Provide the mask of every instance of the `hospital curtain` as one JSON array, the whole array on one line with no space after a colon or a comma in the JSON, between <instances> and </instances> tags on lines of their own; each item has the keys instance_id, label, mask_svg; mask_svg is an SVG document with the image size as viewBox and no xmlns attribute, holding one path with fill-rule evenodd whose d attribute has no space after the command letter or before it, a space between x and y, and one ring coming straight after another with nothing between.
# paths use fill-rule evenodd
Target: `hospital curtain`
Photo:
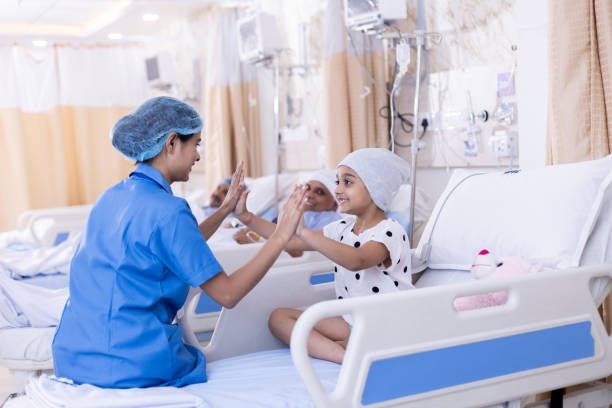
<instances>
[{"instance_id":1,"label":"hospital curtain","mask_svg":"<svg viewBox=\"0 0 612 408\"><path fill-rule=\"evenodd\" d=\"M219 8L212 8L209 17L209 34L203 47L207 50L204 101L204 160L207 191L212 191L221 178L230 176L240 160L245 162L245 175L251 177L261 177L261 164L258 95L258 86L255 67L242 63L239 59L236 29L236 25L239 15L237 9Z\"/></svg>"},{"instance_id":2,"label":"hospital curtain","mask_svg":"<svg viewBox=\"0 0 612 408\"><path fill-rule=\"evenodd\" d=\"M389 141L388 133L389 129L388 120L379 115L380 108L389 104L386 89L388 78L388 73L382 41L373 36L368 36L352 31L348 38L343 18L342 0L330 0L325 11L324 28L324 59L323 63L324 97L324 116L322 129L326 147L326 161L328 167L333 168L349 153L354 150L367 147L386 147Z\"/></svg>"},{"instance_id":3,"label":"hospital curtain","mask_svg":"<svg viewBox=\"0 0 612 408\"><path fill-rule=\"evenodd\" d=\"M3 155L0 164L0 231L15 229L18 216L23 210L93 203L102 191L128 175L133 166L112 148L108 138L109 131L115 121L138 105L144 98L140 88L134 92L138 77L143 75L132 70L121 72L128 65L143 61L130 50L63 47L51 47L35 55L19 46L0 48L0 75L6 79L0 86L0 149Z\"/></svg>"},{"instance_id":4,"label":"hospital curtain","mask_svg":"<svg viewBox=\"0 0 612 408\"><path fill-rule=\"evenodd\" d=\"M547 164L557 164L596 159L610 154L612 146L612 3L608 0L549 0L549 65L547 159ZM610 333L612 326L612 299L609 295L601 309L605 325ZM612 377L608 377L608 382L612 382Z\"/></svg>"},{"instance_id":5,"label":"hospital curtain","mask_svg":"<svg viewBox=\"0 0 612 408\"><path fill-rule=\"evenodd\" d=\"M547 155L547 163L552 164L563 163L600 158L610 153L612 145L610 136L612 123L612 71L610 66L612 55L612 3L608 0L549 0L549 65Z\"/></svg>"}]
</instances>

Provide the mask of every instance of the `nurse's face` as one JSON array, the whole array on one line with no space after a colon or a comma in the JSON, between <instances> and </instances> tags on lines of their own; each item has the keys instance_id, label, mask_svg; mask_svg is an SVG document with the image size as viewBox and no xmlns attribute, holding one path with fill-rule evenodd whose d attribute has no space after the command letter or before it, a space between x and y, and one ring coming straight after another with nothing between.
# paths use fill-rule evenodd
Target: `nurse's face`
<instances>
[{"instance_id":1,"label":"nurse's face","mask_svg":"<svg viewBox=\"0 0 612 408\"><path fill-rule=\"evenodd\" d=\"M173 172L173 181L188 181L191 170L195 163L200 160L199 148L201 141L201 131L184 140L177 139L176 153Z\"/></svg>"}]
</instances>

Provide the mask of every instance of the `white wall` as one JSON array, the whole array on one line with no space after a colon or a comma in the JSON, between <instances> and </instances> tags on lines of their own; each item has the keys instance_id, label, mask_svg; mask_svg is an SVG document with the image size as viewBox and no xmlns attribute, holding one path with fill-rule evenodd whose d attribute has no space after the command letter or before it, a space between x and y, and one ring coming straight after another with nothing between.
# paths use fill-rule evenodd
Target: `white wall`
<instances>
[{"instance_id":1,"label":"white wall","mask_svg":"<svg viewBox=\"0 0 612 408\"><path fill-rule=\"evenodd\" d=\"M519 162L522 169L541 167L545 165L548 67L547 24L547 0L516 0L519 36L518 41L519 60L517 76L519 139Z\"/></svg>"}]
</instances>

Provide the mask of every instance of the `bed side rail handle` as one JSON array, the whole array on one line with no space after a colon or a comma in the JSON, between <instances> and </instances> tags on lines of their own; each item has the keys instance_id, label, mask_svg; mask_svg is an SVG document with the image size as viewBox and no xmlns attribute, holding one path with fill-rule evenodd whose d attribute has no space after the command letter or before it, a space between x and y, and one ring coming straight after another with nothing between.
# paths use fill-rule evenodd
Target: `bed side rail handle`
<instances>
[{"instance_id":1,"label":"bed side rail handle","mask_svg":"<svg viewBox=\"0 0 612 408\"><path fill-rule=\"evenodd\" d=\"M340 406L332 394L326 392L317 375L310 361L307 349L307 341L309 334L315 325L322 319L342 315L351 311L351 307L346 304L351 302L325 301L314 305L306 309L297 321L292 331L290 348L292 359L300 375L314 402L316 407L336 407Z\"/></svg>"},{"instance_id":2,"label":"bed side rail handle","mask_svg":"<svg viewBox=\"0 0 612 408\"><path fill-rule=\"evenodd\" d=\"M599 278L612 279L612 265L600 265L509 277L489 282L473 282L420 289L379 296L373 296L320 302L306 309L295 325L291 338L291 354L295 365L317 407L337 407L364 406L363 392L371 362L438 350L448 350L457 346L486 342L497 339L504 341L517 335L542 332L552 328L575 325L588 326L595 354L590 360L579 358L500 374L477 377L472 381L402 394L384 401L391 406L458 406L489 405L518 397L522 394L530 394L594 379L612 373L612 337L605 331L589 289L589 280ZM352 335L335 390L329 393L325 390L310 361L307 350L307 338L312 329L321 319L351 313L355 322ZM504 306L458 313L452 309L453 299L470 294L497 290L509 290L509 302ZM428 310L428 320L438 322L426 327L419 326L423 316L418 313L404 315L395 319L392 324L381 321L381 313L390 310ZM421 327L420 331L406 330L410 327ZM541 308L542 302L547 302L547 307ZM572 296L572 302L566 302Z\"/></svg>"}]
</instances>

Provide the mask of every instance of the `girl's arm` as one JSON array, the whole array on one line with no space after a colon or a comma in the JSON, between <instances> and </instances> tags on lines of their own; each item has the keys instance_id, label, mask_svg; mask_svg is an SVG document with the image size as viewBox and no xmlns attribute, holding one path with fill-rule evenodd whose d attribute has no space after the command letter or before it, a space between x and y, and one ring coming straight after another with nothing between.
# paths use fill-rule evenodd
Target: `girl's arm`
<instances>
[{"instance_id":1,"label":"girl's arm","mask_svg":"<svg viewBox=\"0 0 612 408\"><path fill-rule=\"evenodd\" d=\"M303 187L296 188L284 207L275 230L256 256L245 265L230 275L222 272L200 285L200 288L218 303L227 308L232 308L261 280L285 247L290 238L294 235L295 230L303 214L303 210L301 205L306 191Z\"/></svg>"},{"instance_id":2,"label":"girl's arm","mask_svg":"<svg viewBox=\"0 0 612 408\"><path fill-rule=\"evenodd\" d=\"M246 198L250 190L246 191L240 198L233 213L240 221L240 222L249 228L267 239L271 237L277 227L277 225L262 218L257 216L246 209ZM296 236L292 236L285 246L285 250L295 252L313 250L308 244ZM282 222L279 217L278 223Z\"/></svg>"},{"instance_id":3,"label":"girl's arm","mask_svg":"<svg viewBox=\"0 0 612 408\"><path fill-rule=\"evenodd\" d=\"M244 185L244 164L241 160L232 176L232 180L226 196L223 202L217 210L199 224L199 229L205 240L208 240L217 230L223 221L234 209L239 199L243 195Z\"/></svg>"},{"instance_id":4,"label":"girl's arm","mask_svg":"<svg viewBox=\"0 0 612 408\"><path fill-rule=\"evenodd\" d=\"M304 241L315 250L320 252L335 263L336 263L351 271L359 271L376 265L384 262L390 257L389 252L385 245L379 242L369 241L363 245L357 248L347 245L324 236L322 231L314 231L299 225L296 234Z\"/></svg>"}]
</instances>

